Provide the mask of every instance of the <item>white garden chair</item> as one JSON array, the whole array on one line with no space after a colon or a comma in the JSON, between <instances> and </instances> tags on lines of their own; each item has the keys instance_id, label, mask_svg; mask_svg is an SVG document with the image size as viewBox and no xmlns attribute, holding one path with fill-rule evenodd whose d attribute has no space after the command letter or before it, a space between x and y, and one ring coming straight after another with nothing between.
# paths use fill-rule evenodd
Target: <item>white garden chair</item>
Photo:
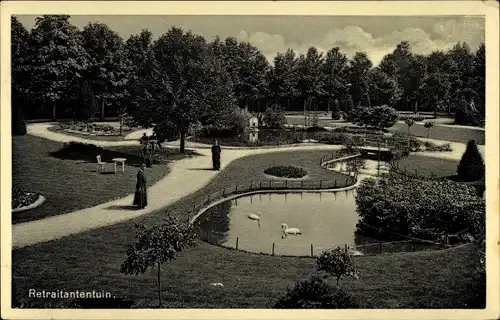
<instances>
[{"instance_id":1,"label":"white garden chair","mask_svg":"<svg viewBox=\"0 0 500 320\"><path fill-rule=\"evenodd\" d=\"M107 170L107 166L106 168L107 162L105 162L101 161L101 156L99 155L95 158L97 158L97 172L102 172Z\"/></svg>"}]
</instances>

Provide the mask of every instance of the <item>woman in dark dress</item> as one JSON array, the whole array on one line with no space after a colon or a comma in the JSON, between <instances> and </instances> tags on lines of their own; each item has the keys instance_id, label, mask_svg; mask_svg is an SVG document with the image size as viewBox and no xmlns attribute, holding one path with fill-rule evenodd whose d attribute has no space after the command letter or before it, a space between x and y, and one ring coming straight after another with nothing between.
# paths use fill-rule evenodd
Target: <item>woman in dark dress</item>
<instances>
[{"instance_id":1,"label":"woman in dark dress","mask_svg":"<svg viewBox=\"0 0 500 320\"><path fill-rule=\"evenodd\" d=\"M133 205L135 205L142 209L143 208L147 206L147 182L145 172L145 168L144 164L141 164L140 170L137 174L137 179L136 188Z\"/></svg>"},{"instance_id":2,"label":"woman in dark dress","mask_svg":"<svg viewBox=\"0 0 500 320\"><path fill-rule=\"evenodd\" d=\"M215 140L215 142L211 149L212 153L212 157L213 167L214 170L220 170L220 160L221 148L218 143L218 140Z\"/></svg>"}]
</instances>

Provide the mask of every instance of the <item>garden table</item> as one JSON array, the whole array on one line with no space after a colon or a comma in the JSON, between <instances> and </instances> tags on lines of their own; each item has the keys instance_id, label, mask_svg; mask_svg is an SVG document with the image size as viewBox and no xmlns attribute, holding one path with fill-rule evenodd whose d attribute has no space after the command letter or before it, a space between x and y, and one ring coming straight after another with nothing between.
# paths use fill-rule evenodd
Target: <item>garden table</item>
<instances>
[{"instance_id":1,"label":"garden table","mask_svg":"<svg viewBox=\"0 0 500 320\"><path fill-rule=\"evenodd\" d=\"M122 167L122 172L124 173L125 164L126 160L126 158L114 158L112 159L114 162L114 171L116 174L117 170L117 163L121 163Z\"/></svg>"}]
</instances>

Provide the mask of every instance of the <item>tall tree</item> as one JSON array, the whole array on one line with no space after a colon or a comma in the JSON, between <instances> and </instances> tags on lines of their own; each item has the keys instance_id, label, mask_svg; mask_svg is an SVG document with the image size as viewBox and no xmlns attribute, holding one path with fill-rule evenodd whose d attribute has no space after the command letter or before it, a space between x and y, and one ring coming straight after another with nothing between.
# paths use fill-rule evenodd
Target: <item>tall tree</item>
<instances>
[{"instance_id":1,"label":"tall tree","mask_svg":"<svg viewBox=\"0 0 500 320\"><path fill-rule=\"evenodd\" d=\"M328 102L328 109L330 109L330 105L331 99L340 99L341 96L346 93L347 86L348 80L348 59L345 55L341 53L338 47L336 47L329 50L326 55L323 66L324 80L324 90L327 96L329 97Z\"/></svg>"},{"instance_id":2,"label":"tall tree","mask_svg":"<svg viewBox=\"0 0 500 320\"><path fill-rule=\"evenodd\" d=\"M203 37L186 32L181 29L173 27L153 44L153 50L158 66L160 89L163 92L157 100L157 107L151 118L157 129L161 129L164 122L174 123L180 138L180 152L185 153L185 136L190 125L205 116L213 105L227 100L227 95L232 95L232 90L228 92L229 86L223 86L226 90L221 90L220 83L231 82L229 74L221 71L222 67L211 53L208 45Z\"/></svg>"},{"instance_id":3,"label":"tall tree","mask_svg":"<svg viewBox=\"0 0 500 320\"><path fill-rule=\"evenodd\" d=\"M274 59L274 66L270 82L270 90L276 98L287 98L287 109L289 106L290 98L297 96L298 71L297 58L295 53L292 49L288 49L285 53L278 53Z\"/></svg>"},{"instance_id":4,"label":"tall tree","mask_svg":"<svg viewBox=\"0 0 500 320\"><path fill-rule=\"evenodd\" d=\"M379 106L383 105L394 106L399 99L401 95L401 91L398 85L396 80L383 72L380 68L376 67L368 71L367 76L367 80L371 103L372 105Z\"/></svg>"},{"instance_id":5,"label":"tall tree","mask_svg":"<svg viewBox=\"0 0 500 320\"><path fill-rule=\"evenodd\" d=\"M16 17L12 16L11 21L11 97L12 115L11 119L12 123L12 135L22 135L26 134L26 125L25 123L23 105L25 105L27 101L26 97L30 85L29 68L30 61L28 55L28 41L29 33L19 21Z\"/></svg>"},{"instance_id":6,"label":"tall tree","mask_svg":"<svg viewBox=\"0 0 500 320\"><path fill-rule=\"evenodd\" d=\"M116 106L121 102L125 87L127 73L125 69L125 63L124 46L123 41L120 36L106 25L102 23L90 23L82 30L83 42L83 46L89 55L90 61L89 67L85 73L85 78L88 82L93 93L99 98L101 105L101 119L105 116L105 105Z\"/></svg>"},{"instance_id":7,"label":"tall tree","mask_svg":"<svg viewBox=\"0 0 500 320\"><path fill-rule=\"evenodd\" d=\"M354 56L349 63L349 74L350 82L352 86L351 91L355 105L364 105L370 107L369 91L368 84L368 76L369 72L373 65L366 53L361 52L357 52Z\"/></svg>"},{"instance_id":8,"label":"tall tree","mask_svg":"<svg viewBox=\"0 0 500 320\"><path fill-rule=\"evenodd\" d=\"M257 48L246 42L243 42L238 44L238 82L235 86L235 91L236 95L241 102L244 102L245 106L249 105L250 101L257 101L261 98L266 96L268 87L267 80L267 74L270 69L270 65L265 57Z\"/></svg>"},{"instance_id":9,"label":"tall tree","mask_svg":"<svg viewBox=\"0 0 500 320\"><path fill-rule=\"evenodd\" d=\"M35 26L30 35L30 58L32 65L31 72L32 86L31 84L30 96L35 100L39 101L44 105L51 105L53 110L52 116L55 121L56 116L56 105L64 106L64 102L69 100L70 90L82 77L88 65L88 55L82 45L82 38L78 28L70 24L68 15L46 15L36 18Z\"/></svg>"}]
</instances>

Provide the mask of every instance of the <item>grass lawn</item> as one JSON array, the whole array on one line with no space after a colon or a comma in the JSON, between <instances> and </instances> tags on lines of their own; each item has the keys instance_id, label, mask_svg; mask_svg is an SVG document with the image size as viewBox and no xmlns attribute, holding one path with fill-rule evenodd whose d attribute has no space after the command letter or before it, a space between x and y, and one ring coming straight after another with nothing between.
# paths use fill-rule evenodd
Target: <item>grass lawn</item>
<instances>
[{"instance_id":1,"label":"grass lawn","mask_svg":"<svg viewBox=\"0 0 500 320\"><path fill-rule=\"evenodd\" d=\"M452 176L457 174L456 169L457 169L458 161L446 159L442 159L431 157L420 156L417 151L417 153L411 154L406 158L402 159L399 163L399 169L402 171L406 171L414 176L415 172L420 176L431 177L431 174L433 174L437 177L447 177Z\"/></svg>"},{"instance_id":2,"label":"grass lawn","mask_svg":"<svg viewBox=\"0 0 500 320\"><path fill-rule=\"evenodd\" d=\"M31 192L38 192L47 199L41 206L31 210L17 213L13 213L12 222L16 223L30 221L89 207L115 199L120 198L134 192L135 188L137 170L136 166L140 160L140 151L138 147L115 147L102 151L102 160L108 162L108 173L97 173L96 162L95 158L80 154L74 154L69 157L65 157L59 152L64 144L41 138L27 135L23 136L13 137L13 187L25 189ZM147 169L148 185L152 185L168 173L167 161L182 157L174 150L162 156L166 161ZM112 158L121 156L127 158L125 173L119 171L114 175Z\"/></svg>"},{"instance_id":3,"label":"grass lawn","mask_svg":"<svg viewBox=\"0 0 500 320\"><path fill-rule=\"evenodd\" d=\"M13 251L13 305L18 306L27 302L31 307L50 304L54 306L68 304L68 300L34 300L28 298L28 289L51 290L105 290L116 296L133 300L135 307L153 307L157 306L156 293L156 270L148 271L142 276L125 276L118 271L125 257L126 245L134 241L133 225L137 222L149 225L159 223L165 211L183 220L195 201L199 202L209 194L239 182L259 181L265 178L263 171L271 165L291 164L307 168L309 179L326 179L341 175L319 167L319 158L331 153L326 151L303 151L294 153L284 152L265 154L243 158L235 161L222 171L205 187L159 212L140 217L134 220ZM162 294L165 307L194 308L270 308L283 292L297 280L304 279L315 272L314 259L260 255L230 250L200 242L197 247L189 249L162 270ZM355 261L360 273L360 280L346 280L342 283L350 292L369 306L380 308L400 308L433 307L451 308L464 307L472 298L474 251L471 245L444 251L410 253L376 256L357 257ZM210 282L222 282L224 287L210 287Z\"/></svg>"},{"instance_id":4,"label":"grass lawn","mask_svg":"<svg viewBox=\"0 0 500 320\"><path fill-rule=\"evenodd\" d=\"M446 140L454 142L466 143L472 139L476 140L477 144L484 145L485 143L485 131L471 129L469 128L442 126L437 125L430 130L429 139ZM415 123L410 129L412 135L419 137L427 138L427 127L426 129L422 123ZM336 123L332 120L326 120L320 119L318 121L318 125L323 127L328 126L334 127L345 126L345 123ZM408 133L408 126L403 123L397 123L388 130L391 132L399 132ZM295 124L304 125L304 119L295 117L287 117L288 124Z\"/></svg>"}]
</instances>

